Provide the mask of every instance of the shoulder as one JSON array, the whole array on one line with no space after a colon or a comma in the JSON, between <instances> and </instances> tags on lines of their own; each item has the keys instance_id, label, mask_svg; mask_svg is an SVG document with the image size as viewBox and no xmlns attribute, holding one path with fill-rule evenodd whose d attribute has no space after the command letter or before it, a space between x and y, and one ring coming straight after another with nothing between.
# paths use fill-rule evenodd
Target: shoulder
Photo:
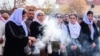
<instances>
[{"instance_id":1,"label":"shoulder","mask_svg":"<svg viewBox=\"0 0 100 56\"><path fill-rule=\"evenodd\" d=\"M17 26L14 22L10 21L9 20L6 24L6 26L10 26L9 25L13 26Z\"/></svg>"},{"instance_id":2,"label":"shoulder","mask_svg":"<svg viewBox=\"0 0 100 56\"><path fill-rule=\"evenodd\" d=\"M0 26L5 25L5 24L1 19L0 22Z\"/></svg>"},{"instance_id":3,"label":"shoulder","mask_svg":"<svg viewBox=\"0 0 100 56\"><path fill-rule=\"evenodd\" d=\"M79 24L85 24L85 22L83 21Z\"/></svg>"},{"instance_id":4,"label":"shoulder","mask_svg":"<svg viewBox=\"0 0 100 56\"><path fill-rule=\"evenodd\" d=\"M0 24L6 24L1 20L0 20Z\"/></svg>"},{"instance_id":5,"label":"shoulder","mask_svg":"<svg viewBox=\"0 0 100 56\"><path fill-rule=\"evenodd\" d=\"M40 24L38 22L34 21L31 23L36 24Z\"/></svg>"},{"instance_id":6,"label":"shoulder","mask_svg":"<svg viewBox=\"0 0 100 56\"><path fill-rule=\"evenodd\" d=\"M40 25L38 22L34 21L31 23L31 25L38 26Z\"/></svg>"},{"instance_id":7,"label":"shoulder","mask_svg":"<svg viewBox=\"0 0 100 56\"><path fill-rule=\"evenodd\" d=\"M29 22L27 18L24 22L27 23Z\"/></svg>"},{"instance_id":8,"label":"shoulder","mask_svg":"<svg viewBox=\"0 0 100 56\"><path fill-rule=\"evenodd\" d=\"M87 24L83 21L79 24L82 26L87 26Z\"/></svg>"},{"instance_id":9,"label":"shoulder","mask_svg":"<svg viewBox=\"0 0 100 56\"><path fill-rule=\"evenodd\" d=\"M97 26L93 21L93 27L97 27Z\"/></svg>"}]
</instances>

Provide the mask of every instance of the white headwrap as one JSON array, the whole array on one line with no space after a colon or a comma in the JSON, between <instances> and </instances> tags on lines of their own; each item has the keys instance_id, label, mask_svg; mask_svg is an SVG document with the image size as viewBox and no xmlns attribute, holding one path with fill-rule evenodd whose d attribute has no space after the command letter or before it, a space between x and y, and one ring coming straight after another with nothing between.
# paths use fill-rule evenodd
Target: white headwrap
<instances>
[{"instance_id":1,"label":"white headwrap","mask_svg":"<svg viewBox=\"0 0 100 56\"><path fill-rule=\"evenodd\" d=\"M74 23L73 25L70 21L68 25L69 27L71 38L77 39L79 37L81 28L78 22L76 21L75 25Z\"/></svg>"},{"instance_id":2,"label":"white headwrap","mask_svg":"<svg viewBox=\"0 0 100 56\"><path fill-rule=\"evenodd\" d=\"M88 10L84 16L83 21L87 24L91 26L91 35L90 35L92 40L93 40L94 32L93 24L93 20L89 21L87 14Z\"/></svg>"},{"instance_id":3,"label":"white headwrap","mask_svg":"<svg viewBox=\"0 0 100 56\"><path fill-rule=\"evenodd\" d=\"M10 17L8 21L11 21L15 23L16 25L21 26L24 28L25 34L27 37L28 35L28 31L24 22L22 19L22 13L24 9L23 8L19 8L15 10Z\"/></svg>"},{"instance_id":4,"label":"white headwrap","mask_svg":"<svg viewBox=\"0 0 100 56\"><path fill-rule=\"evenodd\" d=\"M35 21L41 24L44 22L40 22L37 17L39 13L42 13L44 16L44 12L41 10L37 10L35 13L33 21Z\"/></svg>"}]
</instances>

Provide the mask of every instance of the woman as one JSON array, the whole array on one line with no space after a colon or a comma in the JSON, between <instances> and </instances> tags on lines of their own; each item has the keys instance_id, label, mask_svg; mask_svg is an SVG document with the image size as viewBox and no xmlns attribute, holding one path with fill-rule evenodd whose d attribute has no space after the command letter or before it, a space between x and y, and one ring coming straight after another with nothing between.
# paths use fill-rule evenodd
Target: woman
<instances>
[{"instance_id":1,"label":"woman","mask_svg":"<svg viewBox=\"0 0 100 56\"><path fill-rule=\"evenodd\" d=\"M15 10L10 17L7 23L6 24L5 31L6 43L5 44L3 56L26 56L24 52L24 48L28 42L29 41L36 42L36 39L33 37L28 37L28 34L26 26L24 22L23 21L26 17L26 12L23 8L19 8Z\"/></svg>"},{"instance_id":2,"label":"woman","mask_svg":"<svg viewBox=\"0 0 100 56\"><path fill-rule=\"evenodd\" d=\"M48 55L51 56L66 56L67 55L66 52L66 48L65 48L67 44L66 42L67 42L69 36L68 35L66 26L63 21L63 15L59 13L58 13L54 16L56 17L56 21L55 19L54 22L49 23L52 24L53 24L50 29L46 28L48 29L47 32L47 33L52 35L48 35L50 36L49 39L50 43L51 42L52 49L52 53ZM50 27L49 25L48 27ZM49 33L48 32L49 30Z\"/></svg>"},{"instance_id":3,"label":"woman","mask_svg":"<svg viewBox=\"0 0 100 56\"><path fill-rule=\"evenodd\" d=\"M31 36L36 37L37 40L41 40L43 35L43 26L44 16L44 12L41 10L37 10L35 13L33 21L30 26L30 30ZM35 56L47 56L46 51L47 50L41 50L41 51L40 53L40 49L36 47L34 48L39 49L37 51L33 53L34 55Z\"/></svg>"},{"instance_id":4,"label":"woman","mask_svg":"<svg viewBox=\"0 0 100 56\"><path fill-rule=\"evenodd\" d=\"M81 38L82 40L80 41L81 42L84 49L86 49L86 53L85 53L85 56L92 56L93 55L93 51L97 51L96 47L97 48L97 43L98 43L98 30L97 30L97 27L96 24L93 22L93 18L95 18L93 17L93 12L92 11L87 11L87 13L84 15L83 22L80 24L81 25L81 31L82 31L82 34L83 36L81 36ZM82 38L83 37L83 38Z\"/></svg>"},{"instance_id":5,"label":"woman","mask_svg":"<svg viewBox=\"0 0 100 56\"><path fill-rule=\"evenodd\" d=\"M80 45L78 40L78 36L79 38L81 28L78 22L77 21L77 15L75 14L71 14L69 17L69 22L67 26L69 34L71 41L71 42L68 47L68 56L79 56L79 55L78 52L79 54Z\"/></svg>"}]
</instances>

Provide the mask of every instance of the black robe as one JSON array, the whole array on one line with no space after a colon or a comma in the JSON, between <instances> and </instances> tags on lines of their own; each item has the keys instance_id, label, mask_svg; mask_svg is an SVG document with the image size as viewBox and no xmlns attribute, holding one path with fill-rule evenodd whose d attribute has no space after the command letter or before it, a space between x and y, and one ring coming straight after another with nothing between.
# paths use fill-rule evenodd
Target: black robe
<instances>
[{"instance_id":1,"label":"black robe","mask_svg":"<svg viewBox=\"0 0 100 56\"><path fill-rule=\"evenodd\" d=\"M94 22L93 24L94 30L94 34L93 39L94 37L93 41L90 36L91 32L88 26L88 23L87 25L84 21L80 23L81 27L81 33L86 35L86 38L85 36L83 40L87 40L90 44L97 41L99 34L98 33L97 26L96 26ZM81 35L80 38L82 37Z\"/></svg>"},{"instance_id":2,"label":"black robe","mask_svg":"<svg viewBox=\"0 0 100 56\"><path fill-rule=\"evenodd\" d=\"M30 35L34 37L38 38L39 34L41 37L43 34L43 29L42 25L35 21L31 23L30 28L30 32L31 34Z\"/></svg>"},{"instance_id":3,"label":"black robe","mask_svg":"<svg viewBox=\"0 0 100 56\"><path fill-rule=\"evenodd\" d=\"M44 27L40 24L38 22L34 21L35 22L32 22L30 26L30 30L31 36L38 38L36 39L41 38L43 35L43 29ZM47 56L47 49L46 48L40 51L40 56ZM40 37L39 36L40 34Z\"/></svg>"},{"instance_id":4,"label":"black robe","mask_svg":"<svg viewBox=\"0 0 100 56\"><path fill-rule=\"evenodd\" d=\"M79 42L80 42L82 46L82 50L81 51L83 56L93 56L94 54L95 53L99 51L99 50L98 47L99 49L98 44L98 38L99 34L98 33L97 26L96 26L94 22L93 24L94 30L94 34L93 39L94 37L93 41L90 36L91 32L88 26L88 23L87 25L84 21L80 23L81 27L81 33L79 38ZM93 42L97 45L93 48L92 49L91 45Z\"/></svg>"},{"instance_id":5,"label":"black robe","mask_svg":"<svg viewBox=\"0 0 100 56\"><path fill-rule=\"evenodd\" d=\"M22 26L19 26L14 23L11 21L10 21L6 23L5 31L6 43L5 44L3 56L26 56L24 52L24 48L26 45L28 41L28 37L25 36L25 32Z\"/></svg>"}]
</instances>

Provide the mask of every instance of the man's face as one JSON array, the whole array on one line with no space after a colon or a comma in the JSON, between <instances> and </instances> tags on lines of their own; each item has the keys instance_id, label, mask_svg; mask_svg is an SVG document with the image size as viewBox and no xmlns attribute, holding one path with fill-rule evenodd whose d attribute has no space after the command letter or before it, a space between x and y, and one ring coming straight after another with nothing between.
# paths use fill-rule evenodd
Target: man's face
<instances>
[{"instance_id":1,"label":"man's face","mask_svg":"<svg viewBox=\"0 0 100 56\"><path fill-rule=\"evenodd\" d=\"M34 11L28 11L28 17L29 19L33 19L34 17Z\"/></svg>"},{"instance_id":2,"label":"man's face","mask_svg":"<svg viewBox=\"0 0 100 56\"><path fill-rule=\"evenodd\" d=\"M65 17L64 20L65 21L67 21L68 23L69 19L69 16L67 15L63 16Z\"/></svg>"}]
</instances>

